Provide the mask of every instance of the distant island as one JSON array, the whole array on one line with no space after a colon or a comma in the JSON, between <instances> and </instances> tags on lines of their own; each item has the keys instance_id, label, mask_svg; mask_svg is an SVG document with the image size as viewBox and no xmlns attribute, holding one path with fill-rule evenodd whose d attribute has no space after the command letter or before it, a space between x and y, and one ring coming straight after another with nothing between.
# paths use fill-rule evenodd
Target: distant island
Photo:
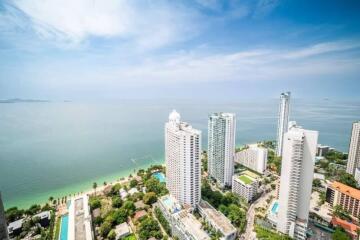
<instances>
[{"instance_id":1,"label":"distant island","mask_svg":"<svg viewBox=\"0 0 360 240\"><path fill-rule=\"evenodd\" d=\"M48 100L32 99L24 99L18 98L14 98L12 99L8 99L0 100L0 103L27 103L25 102L32 103L36 103L51 102Z\"/></svg>"}]
</instances>

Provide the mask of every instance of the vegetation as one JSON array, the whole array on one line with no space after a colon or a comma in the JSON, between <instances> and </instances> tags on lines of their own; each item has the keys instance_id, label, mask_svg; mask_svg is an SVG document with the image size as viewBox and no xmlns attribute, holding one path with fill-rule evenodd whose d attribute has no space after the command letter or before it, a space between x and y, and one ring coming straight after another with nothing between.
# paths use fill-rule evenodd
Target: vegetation
<instances>
[{"instance_id":1,"label":"vegetation","mask_svg":"<svg viewBox=\"0 0 360 240\"><path fill-rule=\"evenodd\" d=\"M165 183L160 183L160 181L153 177L152 177L145 182L145 186L147 190L147 192L153 192L158 196L162 196L167 194L168 193L168 189L167 191Z\"/></svg>"},{"instance_id":2,"label":"vegetation","mask_svg":"<svg viewBox=\"0 0 360 240\"><path fill-rule=\"evenodd\" d=\"M162 211L157 207L155 209L155 215L158 220L163 228L167 234L171 236L171 228L168 222L164 216L163 215Z\"/></svg>"},{"instance_id":3,"label":"vegetation","mask_svg":"<svg viewBox=\"0 0 360 240\"><path fill-rule=\"evenodd\" d=\"M279 175L280 175L281 171L281 157L276 156L274 151L268 151L268 161L267 163L269 168L274 171Z\"/></svg>"},{"instance_id":4,"label":"vegetation","mask_svg":"<svg viewBox=\"0 0 360 240\"><path fill-rule=\"evenodd\" d=\"M313 180L312 186L316 188L320 188L322 185L321 184L321 180L316 178L316 179Z\"/></svg>"},{"instance_id":5,"label":"vegetation","mask_svg":"<svg viewBox=\"0 0 360 240\"><path fill-rule=\"evenodd\" d=\"M256 235L258 239L267 240L291 240L291 238L285 235L277 233L273 231L263 228L258 225L255 225L255 229Z\"/></svg>"},{"instance_id":6,"label":"vegetation","mask_svg":"<svg viewBox=\"0 0 360 240\"><path fill-rule=\"evenodd\" d=\"M160 227L157 221L151 217L150 218L149 216L143 219L142 219L138 227L138 232L140 240L146 240L152 237L154 237L157 239L162 239L163 237Z\"/></svg>"},{"instance_id":7,"label":"vegetation","mask_svg":"<svg viewBox=\"0 0 360 240\"><path fill-rule=\"evenodd\" d=\"M333 215L342 219L345 220L351 221L351 217L350 214L339 205L335 205L337 206L334 206L333 211Z\"/></svg>"},{"instance_id":8,"label":"vegetation","mask_svg":"<svg viewBox=\"0 0 360 240\"><path fill-rule=\"evenodd\" d=\"M241 232L245 231L246 223L246 206L244 202L242 202L238 196L230 192L223 195L220 191L213 191L207 181L204 181L201 191L203 199L207 201L218 210L222 212L226 216L227 216L234 225L239 228L240 233Z\"/></svg>"},{"instance_id":9,"label":"vegetation","mask_svg":"<svg viewBox=\"0 0 360 240\"><path fill-rule=\"evenodd\" d=\"M144 203L150 205L156 202L157 201L157 197L155 193L153 192L149 192L145 194L143 198Z\"/></svg>"},{"instance_id":10,"label":"vegetation","mask_svg":"<svg viewBox=\"0 0 360 240\"><path fill-rule=\"evenodd\" d=\"M354 188L358 188L357 182L354 177L354 176L348 173L343 173L345 174L342 174L338 180L340 182L347 185L352 187Z\"/></svg>"},{"instance_id":11,"label":"vegetation","mask_svg":"<svg viewBox=\"0 0 360 240\"><path fill-rule=\"evenodd\" d=\"M335 240L351 240L351 237L345 232L343 228L338 227L334 230L336 231L332 234L332 239Z\"/></svg>"},{"instance_id":12,"label":"vegetation","mask_svg":"<svg viewBox=\"0 0 360 240\"><path fill-rule=\"evenodd\" d=\"M100 208L101 207L101 203L99 198L97 197L93 197L92 195L89 199L89 205L91 210L93 210L97 208Z\"/></svg>"}]
</instances>

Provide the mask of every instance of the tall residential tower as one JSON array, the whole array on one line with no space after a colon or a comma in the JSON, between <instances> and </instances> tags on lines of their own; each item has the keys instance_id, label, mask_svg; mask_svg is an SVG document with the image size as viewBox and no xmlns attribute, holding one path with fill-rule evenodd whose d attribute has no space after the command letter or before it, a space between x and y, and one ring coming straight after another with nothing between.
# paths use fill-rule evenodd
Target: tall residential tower
<instances>
[{"instance_id":1,"label":"tall residential tower","mask_svg":"<svg viewBox=\"0 0 360 240\"><path fill-rule=\"evenodd\" d=\"M289 115L290 101L290 97L291 93L289 92L285 92L287 93L282 93L280 96L280 101L278 119L277 141L277 145L276 152L277 156L281 156L283 147L283 141L284 135L288 129Z\"/></svg>"},{"instance_id":2,"label":"tall residential tower","mask_svg":"<svg viewBox=\"0 0 360 240\"><path fill-rule=\"evenodd\" d=\"M304 129L295 125L294 125L289 128L288 132L284 134L284 142L282 156L279 201L279 207L277 225L277 230L294 238L295 239L306 239L306 234L308 219L314 167L314 162L316 151L318 136L318 132Z\"/></svg>"},{"instance_id":3,"label":"tall residential tower","mask_svg":"<svg viewBox=\"0 0 360 240\"><path fill-rule=\"evenodd\" d=\"M166 172L167 181L166 182L167 187L171 195L177 199L181 204L185 204L195 206L199 203L201 194L201 131L194 129L187 123L180 121L180 115L174 109L169 116L169 120L165 125L165 150Z\"/></svg>"},{"instance_id":4,"label":"tall residential tower","mask_svg":"<svg viewBox=\"0 0 360 240\"><path fill-rule=\"evenodd\" d=\"M355 175L356 169L360 167L360 121L358 121L353 123L352 127L352 131L349 148L349 153L348 157L347 170L346 168L347 173L349 173L353 175ZM357 179L359 183L359 179Z\"/></svg>"},{"instance_id":5,"label":"tall residential tower","mask_svg":"<svg viewBox=\"0 0 360 240\"><path fill-rule=\"evenodd\" d=\"M215 179L219 183L221 187L227 186L231 186L232 182L232 177L234 173L235 140L236 123L235 118L235 114L231 113L215 113L209 116L208 127L208 170L211 177Z\"/></svg>"}]
</instances>

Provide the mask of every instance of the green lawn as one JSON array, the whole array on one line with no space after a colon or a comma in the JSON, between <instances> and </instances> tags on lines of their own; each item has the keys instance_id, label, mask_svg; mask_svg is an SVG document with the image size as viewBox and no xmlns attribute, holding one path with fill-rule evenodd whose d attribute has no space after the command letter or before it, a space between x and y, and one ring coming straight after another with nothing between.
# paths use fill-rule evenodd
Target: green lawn
<instances>
[{"instance_id":1,"label":"green lawn","mask_svg":"<svg viewBox=\"0 0 360 240\"><path fill-rule=\"evenodd\" d=\"M247 185L248 184L250 184L254 181L252 179L245 175L240 175L239 178L241 181Z\"/></svg>"},{"instance_id":2,"label":"green lawn","mask_svg":"<svg viewBox=\"0 0 360 240\"><path fill-rule=\"evenodd\" d=\"M132 234L124 238L120 238L123 240L137 240L134 234Z\"/></svg>"}]
</instances>

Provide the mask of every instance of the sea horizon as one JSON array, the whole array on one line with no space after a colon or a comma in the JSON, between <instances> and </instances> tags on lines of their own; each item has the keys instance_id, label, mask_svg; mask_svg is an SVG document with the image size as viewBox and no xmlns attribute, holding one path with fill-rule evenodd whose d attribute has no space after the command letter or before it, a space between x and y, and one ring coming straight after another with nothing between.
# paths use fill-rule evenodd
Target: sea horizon
<instances>
[{"instance_id":1,"label":"sea horizon","mask_svg":"<svg viewBox=\"0 0 360 240\"><path fill-rule=\"evenodd\" d=\"M195 100L169 100L168 101L128 100L96 103L92 102L60 102L56 101L33 103L4 103L0 105L0 156L3 166L0 170L0 189L3 194L5 208L16 206L22 208L28 207L33 204L46 202L50 196L56 198L90 189L94 181L100 186L105 182L111 182L152 164L162 164L164 147L163 143L164 125L171 110L176 108L184 120L202 131L202 149L207 150L207 116L213 112L234 112L237 116L237 133L236 144L241 145L264 140L275 140L276 134L278 99L268 99L215 101ZM320 131L319 143L347 153L352 122L360 119L360 101L356 100L347 101L327 99L308 100L293 98L291 103L290 120L296 120L298 124L308 129Z\"/></svg>"}]
</instances>

